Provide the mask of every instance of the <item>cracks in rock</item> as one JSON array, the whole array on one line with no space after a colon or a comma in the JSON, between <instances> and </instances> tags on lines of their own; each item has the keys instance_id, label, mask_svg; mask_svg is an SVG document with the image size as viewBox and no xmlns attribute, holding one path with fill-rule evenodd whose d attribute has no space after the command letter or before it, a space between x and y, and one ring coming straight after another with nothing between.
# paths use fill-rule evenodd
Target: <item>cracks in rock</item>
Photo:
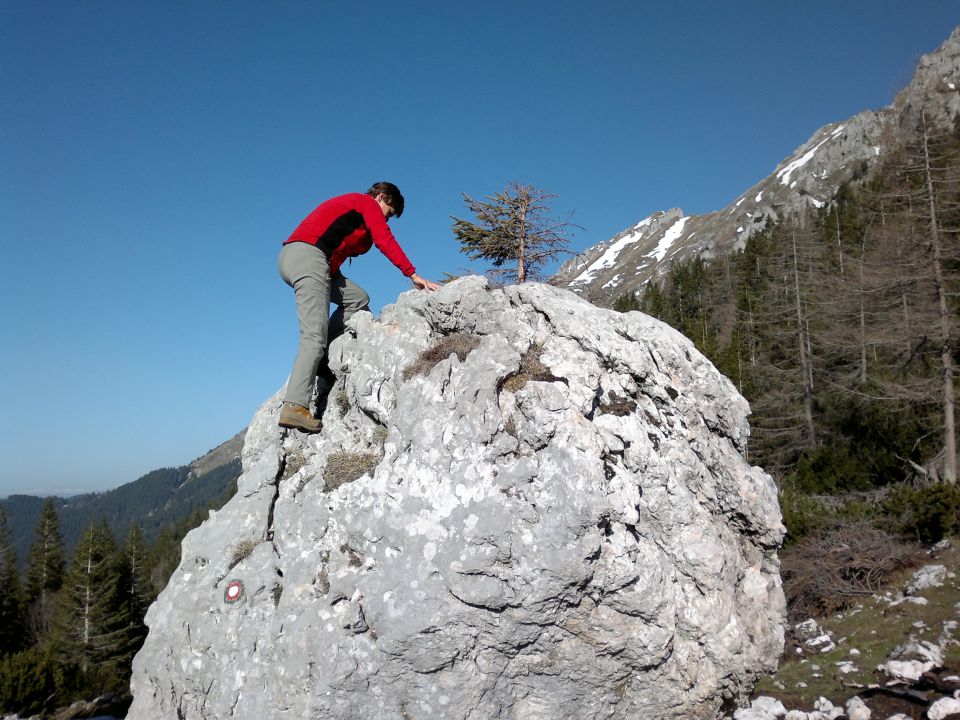
<instances>
[{"instance_id":1,"label":"cracks in rock","mask_svg":"<svg viewBox=\"0 0 960 720\"><path fill-rule=\"evenodd\" d=\"M278 560L282 557L274 538L274 516L276 504L279 498L280 484L284 478L288 463L287 455L283 448L283 440L287 431L282 431L281 436L281 443L278 451L279 459L278 468L273 480L273 494L271 499L267 517L267 526L262 540L246 541L252 543L247 551L240 557L235 556L225 573L219 575L214 583L215 588L223 581L236 565L248 556L259 542L269 541ZM282 574L278 568L278 573Z\"/></svg>"},{"instance_id":2,"label":"cracks in rock","mask_svg":"<svg viewBox=\"0 0 960 720\"><path fill-rule=\"evenodd\" d=\"M273 482L274 490L269 507L267 521L267 528L265 534L265 538L272 544L274 551L279 559L280 554L274 539L274 516L276 504L279 498L281 480L285 477L285 473L287 466L287 454L284 452L281 438L280 454L277 473Z\"/></svg>"},{"instance_id":3,"label":"cracks in rock","mask_svg":"<svg viewBox=\"0 0 960 720\"><path fill-rule=\"evenodd\" d=\"M603 532L605 539L611 537L614 532L611 523L610 518L605 515L600 518L596 526Z\"/></svg>"},{"instance_id":4,"label":"cracks in rock","mask_svg":"<svg viewBox=\"0 0 960 720\"><path fill-rule=\"evenodd\" d=\"M241 691L238 691L234 700L230 708L230 714L231 718L234 715L236 708L239 703L241 695Z\"/></svg>"},{"instance_id":5,"label":"cracks in rock","mask_svg":"<svg viewBox=\"0 0 960 720\"><path fill-rule=\"evenodd\" d=\"M619 464L624 464L626 450L630 447L631 443L628 441L624 441L624 446L621 450L606 449L602 452L600 457L603 463L605 479L608 481L612 480L616 475L615 465Z\"/></svg>"},{"instance_id":6,"label":"cracks in rock","mask_svg":"<svg viewBox=\"0 0 960 720\"><path fill-rule=\"evenodd\" d=\"M381 426L386 427L383 421L373 412L365 407L357 406L361 413L369 419L375 424Z\"/></svg>"},{"instance_id":7,"label":"cracks in rock","mask_svg":"<svg viewBox=\"0 0 960 720\"><path fill-rule=\"evenodd\" d=\"M651 348L647 345L647 351L652 361L658 372L663 372L658 362L656 357Z\"/></svg>"}]
</instances>

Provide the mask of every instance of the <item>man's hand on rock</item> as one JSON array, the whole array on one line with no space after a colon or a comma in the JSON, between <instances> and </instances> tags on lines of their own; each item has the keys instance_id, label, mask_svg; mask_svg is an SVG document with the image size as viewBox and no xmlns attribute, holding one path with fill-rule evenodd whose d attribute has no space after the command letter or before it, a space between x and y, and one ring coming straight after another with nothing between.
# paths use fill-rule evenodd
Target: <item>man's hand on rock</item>
<instances>
[{"instance_id":1,"label":"man's hand on rock","mask_svg":"<svg viewBox=\"0 0 960 720\"><path fill-rule=\"evenodd\" d=\"M415 273L410 276L411 280L417 288L431 292L438 290L442 287L438 284L425 279Z\"/></svg>"}]
</instances>

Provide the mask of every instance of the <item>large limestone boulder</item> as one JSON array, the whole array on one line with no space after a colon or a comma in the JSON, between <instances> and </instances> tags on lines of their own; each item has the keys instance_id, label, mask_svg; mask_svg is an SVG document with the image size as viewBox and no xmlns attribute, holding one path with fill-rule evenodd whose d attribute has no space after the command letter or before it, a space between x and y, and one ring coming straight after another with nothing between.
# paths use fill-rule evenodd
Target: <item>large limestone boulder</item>
<instances>
[{"instance_id":1,"label":"large limestone boulder","mask_svg":"<svg viewBox=\"0 0 960 720\"><path fill-rule=\"evenodd\" d=\"M134 663L132 719L291 718L410 719L713 718L749 693L758 674L773 669L782 650L785 613L776 552L784 533L772 478L744 461L748 406L731 384L680 333L640 313L621 314L595 307L567 291L535 284L491 290L481 278L464 278L435 293L408 292L377 319L361 313L330 350L336 382L324 406L324 433L313 437L277 429L280 393L260 407L247 434L237 495L184 540L182 562L148 614L149 637ZM441 345L440 361L417 362L422 351Z\"/></svg>"}]
</instances>

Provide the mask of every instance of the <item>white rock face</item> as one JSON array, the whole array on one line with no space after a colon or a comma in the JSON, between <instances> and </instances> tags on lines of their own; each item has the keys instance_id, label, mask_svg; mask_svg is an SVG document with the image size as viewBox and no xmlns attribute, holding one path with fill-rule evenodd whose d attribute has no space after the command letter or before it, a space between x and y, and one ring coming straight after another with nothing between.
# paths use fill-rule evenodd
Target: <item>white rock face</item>
<instances>
[{"instance_id":1,"label":"white rock face","mask_svg":"<svg viewBox=\"0 0 960 720\"><path fill-rule=\"evenodd\" d=\"M848 720L870 720L872 715L871 711L860 697L855 696L849 699L846 703L846 712Z\"/></svg>"},{"instance_id":2,"label":"white rock face","mask_svg":"<svg viewBox=\"0 0 960 720\"><path fill-rule=\"evenodd\" d=\"M932 704L927 711L927 717L931 720L942 720L951 715L960 713L960 700L949 698L941 698Z\"/></svg>"},{"instance_id":3,"label":"white rock face","mask_svg":"<svg viewBox=\"0 0 960 720\"><path fill-rule=\"evenodd\" d=\"M940 565L927 565L916 571L904 589L905 595L914 595L921 591L929 588L942 586L947 574L946 566Z\"/></svg>"},{"instance_id":4,"label":"white rock face","mask_svg":"<svg viewBox=\"0 0 960 720\"><path fill-rule=\"evenodd\" d=\"M909 642L896 647L890 654L886 663L879 665L877 669L892 678L906 680L913 682L917 681L923 673L943 665L942 652L940 647L927 641Z\"/></svg>"},{"instance_id":5,"label":"white rock face","mask_svg":"<svg viewBox=\"0 0 960 720\"><path fill-rule=\"evenodd\" d=\"M681 334L639 313L620 314L595 307L566 291L535 284L490 291L481 278L464 278L435 293L407 292L377 320L361 313L331 349L331 366L338 378L324 413L323 434L282 436L277 427L280 394L264 403L248 429L237 495L184 541L182 562L147 616L150 634L134 663L130 717L140 720L238 718L500 719L611 718L716 718L722 705L744 700L759 673L773 669L782 650L785 614L776 550L784 533L772 479L741 456L748 432L746 401ZM425 375L405 380L402 371L442 336L458 332L479 335L479 346L462 361L450 355ZM374 455L375 470L329 490L323 474L341 451ZM529 374L536 348L546 372Z\"/></svg>"}]
</instances>

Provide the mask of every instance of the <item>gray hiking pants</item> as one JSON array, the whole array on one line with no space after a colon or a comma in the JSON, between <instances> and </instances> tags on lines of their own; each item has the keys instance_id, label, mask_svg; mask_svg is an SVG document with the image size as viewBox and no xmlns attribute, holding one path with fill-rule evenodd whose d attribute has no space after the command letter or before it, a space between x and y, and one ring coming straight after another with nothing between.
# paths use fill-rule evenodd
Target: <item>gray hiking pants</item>
<instances>
[{"instance_id":1,"label":"gray hiking pants","mask_svg":"<svg viewBox=\"0 0 960 720\"><path fill-rule=\"evenodd\" d=\"M282 279L294 289L300 330L299 347L287 388L286 401L309 407L320 362L327 350L328 343L344 332L345 321L358 311L369 309L369 296L363 289L342 275L339 271L331 275L328 258L316 246L303 242L293 242L283 246L279 258L279 269ZM332 300L339 308L329 317L329 305Z\"/></svg>"}]
</instances>

